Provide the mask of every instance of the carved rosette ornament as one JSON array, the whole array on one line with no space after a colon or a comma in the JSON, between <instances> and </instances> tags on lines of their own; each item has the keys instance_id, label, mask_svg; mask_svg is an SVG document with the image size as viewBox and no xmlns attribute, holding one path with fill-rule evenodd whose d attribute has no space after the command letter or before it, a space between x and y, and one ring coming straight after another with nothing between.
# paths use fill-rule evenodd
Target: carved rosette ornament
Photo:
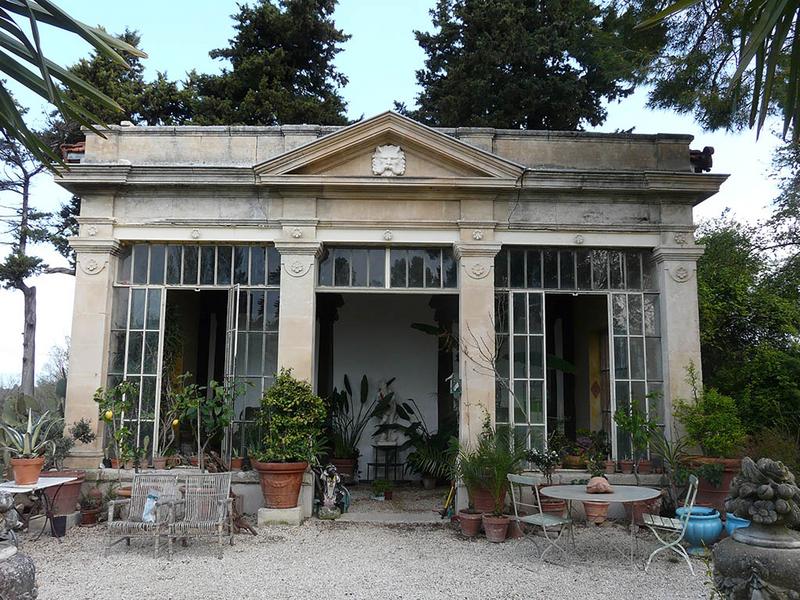
<instances>
[{"instance_id":1,"label":"carved rosette ornament","mask_svg":"<svg viewBox=\"0 0 800 600\"><path fill-rule=\"evenodd\" d=\"M303 277L309 272L314 262L304 261L300 259L294 259L288 264L284 264L285 271L292 277Z\"/></svg>"},{"instance_id":2,"label":"carved rosette ornament","mask_svg":"<svg viewBox=\"0 0 800 600\"><path fill-rule=\"evenodd\" d=\"M673 237L674 242L680 246L684 246L688 244L688 240L687 236L685 232L676 232Z\"/></svg>"},{"instance_id":3,"label":"carved rosette ornament","mask_svg":"<svg viewBox=\"0 0 800 600\"><path fill-rule=\"evenodd\" d=\"M382 145L377 147L372 157L372 171L374 175L384 177L404 176L406 166L405 154L401 147L394 145Z\"/></svg>"},{"instance_id":4,"label":"carved rosette ornament","mask_svg":"<svg viewBox=\"0 0 800 600\"><path fill-rule=\"evenodd\" d=\"M78 264L82 272L88 275L95 275L101 272L105 267L107 261L101 261L95 258L88 258L86 259L79 259Z\"/></svg>"},{"instance_id":5,"label":"carved rosette ornament","mask_svg":"<svg viewBox=\"0 0 800 600\"><path fill-rule=\"evenodd\" d=\"M683 283L687 281L691 278L691 272L684 266L680 266L675 269L669 271L671 276L673 280L679 283Z\"/></svg>"},{"instance_id":6,"label":"carved rosette ornament","mask_svg":"<svg viewBox=\"0 0 800 600\"><path fill-rule=\"evenodd\" d=\"M387 241L389 241L393 239L393 235L392 231L388 230L386 230L383 234L383 239Z\"/></svg>"},{"instance_id":7,"label":"carved rosette ornament","mask_svg":"<svg viewBox=\"0 0 800 600\"><path fill-rule=\"evenodd\" d=\"M575 244L580 245L584 244L585 240L584 236L581 234L577 234L574 239Z\"/></svg>"},{"instance_id":8,"label":"carved rosette ornament","mask_svg":"<svg viewBox=\"0 0 800 600\"><path fill-rule=\"evenodd\" d=\"M490 268L485 264L481 262L476 262L467 267L467 274L474 279L482 279L486 277L490 272Z\"/></svg>"},{"instance_id":9,"label":"carved rosette ornament","mask_svg":"<svg viewBox=\"0 0 800 600\"><path fill-rule=\"evenodd\" d=\"M744 457L740 474L733 479L725 507L728 512L752 521L748 527L736 529L731 537L720 542L713 550L715 585L724 598L732 600L800 600L800 533L788 528L800 526L800 492L794 476L783 463L766 458L755 461Z\"/></svg>"},{"instance_id":10,"label":"carved rosette ornament","mask_svg":"<svg viewBox=\"0 0 800 600\"><path fill-rule=\"evenodd\" d=\"M97 235L98 231L97 227L94 225L88 225L86 229L86 234L90 237L94 237Z\"/></svg>"},{"instance_id":11,"label":"carved rosette ornament","mask_svg":"<svg viewBox=\"0 0 800 600\"><path fill-rule=\"evenodd\" d=\"M301 238L303 234L302 233L301 229L297 227L296 227L292 230L291 234L291 238L297 239Z\"/></svg>"},{"instance_id":12,"label":"carved rosette ornament","mask_svg":"<svg viewBox=\"0 0 800 600\"><path fill-rule=\"evenodd\" d=\"M190 234L191 238L194 240L198 240L201 236L199 229L193 229Z\"/></svg>"},{"instance_id":13,"label":"carved rosette ornament","mask_svg":"<svg viewBox=\"0 0 800 600\"><path fill-rule=\"evenodd\" d=\"M484 234L482 230L478 229L477 229L473 231L472 236L473 240L479 241L483 239L484 238Z\"/></svg>"}]
</instances>

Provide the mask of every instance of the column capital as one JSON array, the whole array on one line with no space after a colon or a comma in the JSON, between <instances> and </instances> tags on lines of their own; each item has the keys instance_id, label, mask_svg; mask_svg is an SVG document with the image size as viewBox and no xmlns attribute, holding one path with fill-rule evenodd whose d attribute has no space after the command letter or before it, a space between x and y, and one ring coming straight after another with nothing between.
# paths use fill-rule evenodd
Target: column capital
<instances>
[{"instance_id":1,"label":"column capital","mask_svg":"<svg viewBox=\"0 0 800 600\"><path fill-rule=\"evenodd\" d=\"M107 253L115 256L120 253L121 245L120 241L116 239L101 239L93 237L83 238L85 237L72 236L68 238L69 245L79 253Z\"/></svg>"},{"instance_id":2,"label":"column capital","mask_svg":"<svg viewBox=\"0 0 800 600\"><path fill-rule=\"evenodd\" d=\"M291 256L306 255L318 258L322 252L322 243L318 241L275 241L275 249L283 256Z\"/></svg>"},{"instance_id":3,"label":"column capital","mask_svg":"<svg viewBox=\"0 0 800 600\"><path fill-rule=\"evenodd\" d=\"M674 247L657 247L653 250L652 255L656 263L660 264L665 262L684 261L696 262L704 253L704 246L694 246L682 248Z\"/></svg>"},{"instance_id":4,"label":"column capital","mask_svg":"<svg viewBox=\"0 0 800 600\"><path fill-rule=\"evenodd\" d=\"M454 254L457 260L464 258L483 258L493 260L501 248L501 244L495 243L475 242L477 243L454 243Z\"/></svg>"}]
</instances>

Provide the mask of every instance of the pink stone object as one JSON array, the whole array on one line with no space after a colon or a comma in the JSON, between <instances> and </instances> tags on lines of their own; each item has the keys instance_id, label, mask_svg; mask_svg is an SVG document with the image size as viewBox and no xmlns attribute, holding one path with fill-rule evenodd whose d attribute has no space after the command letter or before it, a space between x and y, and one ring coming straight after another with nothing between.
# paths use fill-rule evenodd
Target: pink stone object
<instances>
[{"instance_id":1,"label":"pink stone object","mask_svg":"<svg viewBox=\"0 0 800 600\"><path fill-rule=\"evenodd\" d=\"M596 477L592 477L587 484L586 489L587 493L598 494L608 493L612 493L613 489L609 482L603 477L598 476Z\"/></svg>"}]
</instances>

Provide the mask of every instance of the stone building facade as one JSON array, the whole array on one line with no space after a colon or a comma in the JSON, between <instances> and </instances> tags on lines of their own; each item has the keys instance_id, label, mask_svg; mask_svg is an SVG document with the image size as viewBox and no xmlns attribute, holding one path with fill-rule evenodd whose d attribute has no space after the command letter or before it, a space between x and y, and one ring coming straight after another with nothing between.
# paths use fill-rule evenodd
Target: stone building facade
<instances>
[{"instance_id":1,"label":"stone building facade","mask_svg":"<svg viewBox=\"0 0 800 600\"><path fill-rule=\"evenodd\" d=\"M82 198L79 234L70 241L78 254L66 420L98 419L93 391L123 378L136 380L141 391L134 425L140 438L157 439L166 360L174 360L172 325L179 322L177 343L184 351L173 370L192 371L203 384L212 378L235 377L251 383L235 410L238 425L246 423L278 367L288 367L323 393L340 384L343 371L356 380L364 373L378 386L404 365L416 365L395 383L403 398L415 397L434 429L443 394L454 401L461 440L475 439L486 417L512 428L520 444L542 445L549 431L607 430L618 458L630 450L610 418L614 410L635 401L670 430L672 398L688 396L685 368L700 361L695 264L703 249L693 243L693 207L717 192L726 176L695 173L690 164L690 136L429 128L395 113L385 113L344 128L304 125L273 127L112 127L104 137L88 134L84 153L62 173L59 183ZM415 319L443 328L457 343L445 353L434 338L412 328ZM102 450L101 443L75 452L74 462L95 466ZM231 446L249 443L233 433Z\"/></svg>"}]
</instances>

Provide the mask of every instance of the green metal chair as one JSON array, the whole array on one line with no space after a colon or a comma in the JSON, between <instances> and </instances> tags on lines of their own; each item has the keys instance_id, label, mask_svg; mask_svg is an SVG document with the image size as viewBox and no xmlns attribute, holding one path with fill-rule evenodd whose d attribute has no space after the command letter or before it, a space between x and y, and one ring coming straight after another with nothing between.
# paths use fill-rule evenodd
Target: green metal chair
<instances>
[{"instance_id":1,"label":"green metal chair","mask_svg":"<svg viewBox=\"0 0 800 600\"><path fill-rule=\"evenodd\" d=\"M518 522L542 529L547 544L539 559L543 561L548 552L554 548L560 551L566 556L566 550L558 542L568 530L574 547L574 538L573 521L570 516L557 516L544 513L542 509L542 504L536 477L512 474L508 474L508 480L510 484L512 501L515 518ZM525 503L523 500L522 487L532 487L537 504ZM526 513L530 509L534 514L524 514L520 517L520 512ZM538 551L539 547L534 540ZM519 488L515 492L515 487Z\"/></svg>"},{"instance_id":2,"label":"green metal chair","mask_svg":"<svg viewBox=\"0 0 800 600\"><path fill-rule=\"evenodd\" d=\"M696 476L690 475L686 498L684 504L685 518L678 519L649 514L642 514L643 522L653 533L661 545L650 554L645 567L646 573L652 560L659 552L669 549L684 558L692 574L694 573L690 558L686 550L681 544L686 532L688 521L695 503L698 485L698 480Z\"/></svg>"}]
</instances>

